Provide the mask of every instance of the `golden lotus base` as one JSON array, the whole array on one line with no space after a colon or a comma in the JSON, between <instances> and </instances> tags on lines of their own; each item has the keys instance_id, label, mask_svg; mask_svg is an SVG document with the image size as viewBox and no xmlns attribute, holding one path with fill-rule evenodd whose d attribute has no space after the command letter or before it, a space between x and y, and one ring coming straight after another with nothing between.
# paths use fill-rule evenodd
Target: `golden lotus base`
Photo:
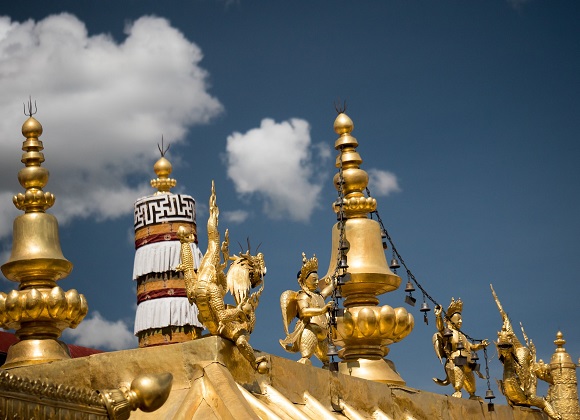
<instances>
[{"instance_id":1,"label":"golden lotus base","mask_svg":"<svg viewBox=\"0 0 580 420\"><path fill-rule=\"evenodd\" d=\"M381 383L397 385L405 385L406 383L398 373L396 372L394 363L387 359L370 360L361 358L354 361L343 361L339 363L339 372L346 375L357 377Z\"/></svg>"},{"instance_id":2,"label":"golden lotus base","mask_svg":"<svg viewBox=\"0 0 580 420\"><path fill-rule=\"evenodd\" d=\"M58 340L52 339L25 339L16 343L9 348L5 364L0 367L6 369L64 360L70 359L70 355L66 344Z\"/></svg>"}]
</instances>

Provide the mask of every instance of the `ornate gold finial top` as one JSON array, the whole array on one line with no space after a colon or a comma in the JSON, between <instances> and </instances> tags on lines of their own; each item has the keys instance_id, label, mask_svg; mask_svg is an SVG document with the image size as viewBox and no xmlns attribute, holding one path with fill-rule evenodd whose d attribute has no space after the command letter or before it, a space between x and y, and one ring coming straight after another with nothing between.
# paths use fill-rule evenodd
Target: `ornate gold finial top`
<instances>
[{"instance_id":1,"label":"ornate gold finial top","mask_svg":"<svg viewBox=\"0 0 580 420\"><path fill-rule=\"evenodd\" d=\"M306 259L306 255L303 251L302 256L302 265L301 269L299 273L298 280L300 284L303 284L306 279L310 274L318 271L318 260L315 254L311 259Z\"/></svg>"},{"instance_id":2,"label":"ornate gold finial top","mask_svg":"<svg viewBox=\"0 0 580 420\"><path fill-rule=\"evenodd\" d=\"M75 328L87 314L88 306L85 297L73 289L66 292L56 285L56 281L66 277L72 269L72 263L63 256L60 245L57 220L55 216L45 211L54 204L55 198L51 193L41 190L48 183L49 171L40 164L44 162L43 145L38 138L42 133L42 125L33 117L32 100L28 105L27 119L22 127L22 133L26 138L22 147L23 153L21 161L26 166L17 173L21 186L27 190L12 197L16 207L25 212L14 219L12 248L9 260L0 267L5 277L20 284L17 290L12 290L7 294L0 291L0 328L14 329L20 341L10 346L4 368L9 368L68 359L69 355L58 340L62 330L69 327Z\"/></svg>"},{"instance_id":3,"label":"ornate gold finial top","mask_svg":"<svg viewBox=\"0 0 580 420\"><path fill-rule=\"evenodd\" d=\"M557 347L556 352L563 352L565 351L564 347L563 347L566 342L566 341L563 337L563 333L560 331L558 331L556 335L556 340L554 340L554 343Z\"/></svg>"},{"instance_id":4,"label":"ornate gold finial top","mask_svg":"<svg viewBox=\"0 0 580 420\"><path fill-rule=\"evenodd\" d=\"M167 148L163 148L163 136L161 146L157 145L161 154L160 159L156 162L154 166L154 170L158 178L150 181L151 187L159 189L154 195L165 194L169 194L171 189L176 185L177 181L168 177L172 172L172 164L165 156L170 147L169 144Z\"/></svg>"},{"instance_id":5,"label":"ornate gold finial top","mask_svg":"<svg viewBox=\"0 0 580 420\"><path fill-rule=\"evenodd\" d=\"M48 183L49 175L49 171L40 165L45 161L42 151L44 149L42 141L39 138L43 131L42 126L33 116L35 112L32 111L32 101L30 100L28 106L28 114L25 109L25 114L29 117L24 123L22 127L22 135L27 138L23 143L22 149L24 152L20 161L26 166L20 170L18 174L18 179L21 186L26 190L24 194L19 193L13 197L13 202L15 207L28 213L35 212L44 212L54 204L55 198L53 194L48 192L43 192L42 188Z\"/></svg>"},{"instance_id":6,"label":"ornate gold finial top","mask_svg":"<svg viewBox=\"0 0 580 420\"><path fill-rule=\"evenodd\" d=\"M337 190L341 187L340 183L343 181L342 186L344 195L343 208L347 218L366 218L368 213L376 210L376 200L371 197L366 197L363 193L367 186L369 181L367 172L359 168L363 161L356 149L358 145L357 139L351 135L354 125L352 120L344 112L340 112L336 118L334 124L334 131L340 136L335 142L335 149L340 152L336 159L336 167L343 170L334 176L334 185ZM334 208L335 212L339 211L338 207L335 203ZM341 173L343 179L340 179Z\"/></svg>"}]
</instances>

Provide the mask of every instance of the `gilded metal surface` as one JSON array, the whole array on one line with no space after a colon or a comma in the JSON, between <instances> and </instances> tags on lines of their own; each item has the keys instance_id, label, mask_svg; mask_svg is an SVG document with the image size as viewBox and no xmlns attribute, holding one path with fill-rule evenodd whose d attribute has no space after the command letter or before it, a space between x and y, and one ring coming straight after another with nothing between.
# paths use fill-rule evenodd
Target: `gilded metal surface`
<instances>
[{"instance_id":1,"label":"gilded metal surface","mask_svg":"<svg viewBox=\"0 0 580 420\"><path fill-rule=\"evenodd\" d=\"M169 194L171 189L177 185L177 181L168 177L172 171L172 165L169 160L164 157L165 151L160 149L162 154L160 159L156 162L154 166L154 170L158 178L150 180L150 183L153 188L157 188L159 190L154 195L165 194Z\"/></svg>"},{"instance_id":2,"label":"gilded metal surface","mask_svg":"<svg viewBox=\"0 0 580 420\"><path fill-rule=\"evenodd\" d=\"M507 314L503 309L492 285L490 285L493 296L503 320L502 328L498 335L497 347L499 358L504 367L502 380L498 382L500 389L510 405L538 406L552 419L562 419L562 417L545 398L537 395L537 378L553 383L549 364L548 366L541 360L537 363L535 345L530 341L521 327L526 345L522 344L517 337Z\"/></svg>"},{"instance_id":3,"label":"gilded metal surface","mask_svg":"<svg viewBox=\"0 0 580 420\"><path fill-rule=\"evenodd\" d=\"M563 333L559 331L554 342L557 348L552 356L549 365L553 381L549 388L547 398L550 402L555 410L561 415L563 420L576 420L580 419L580 410L578 397L577 378L576 371L577 365L573 363L572 359L563 347L566 342L563 337Z\"/></svg>"},{"instance_id":4,"label":"gilded metal surface","mask_svg":"<svg viewBox=\"0 0 580 420\"><path fill-rule=\"evenodd\" d=\"M404 384L402 379L383 358L388 352L388 346L405 338L414 328L414 317L403 308L393 308L387 305L379 307L379 295L395 290L400 286L401 278L390 270L383 249L380 225L374 220L368 218L368 214L376 210L376 200L364 193L369 182L368 174L361 167L362 159L357 151L358 141L351 135L354 125L351 119L344 113L340 113L334 123L334 130L339 136L335 143L335 147L339 152L335 165L341 170L334 177L335 188L343 193L342 206L338 202L333 203L334 211L338 213L342 207L346 221L344 223L344 239L350 244L347 252L349 280L341 288L345 309L344 315L337 318L337 333L335 344L342 346L339 355L343 360L338 369L344 373L380 382ZM336 255L341 239L341 230L338 223L332 228L332 257L325 279L330 282L335 274L337 261Z\"/></svg>"},{"instance_id":5,"label":"gilded metal surface","mask_svg":"<svg viewBox=\"0 0 580 420\"><path fill-rule=\"evenodd\" d=\"M124 420L128 419L132 411L139 409L145 412L153 412L160 408L166 401L171 391L173 378L172 374L168 372L157 374L146 374L140 375L133 380L129 389L125 388L105 390L99 392L106 407L111 420Z\"/></svg>"},{"instance_id":6,"label":"gilded metal surface","mask_svg":"<svg viewBox=\"0 0 580 420\"><path fill-rule=\"evenodd\" d=\"M170 371L174 378L171 392L166 403L152 414L139 411L132 412L131 419L155 420L160 419L203 418L204 414L211 413L206 418L236 419L265 418L254 404L246 403L247 397L257 399L279 418L286 419L290 418L278 406L267 401L258 384L268 383L301 411L306 412L304 394L305 390L338 418L343 419L347 417L334 409L341 399L365 418L372 418L377 409L392 420L406 419L489 420L545 420L545 415L540 410L496 404L494 413L488 412L486 405L474 400L460 399L401 386L394 386L331 372L271 355L271 369L267 375L260 375L249 365L232 342L217 336L208 336L201 339L168 346L103 353L81 358L34 366L20 367L14 372L20 376L60 384L64 386L97 389L128 386L138 372L157 372ZM241 392L236 384L243 386L251 395Z\"/></svg>"},{"instance_id":7,"label":"gilded metal surface","mask_svg":"<svg viewBox=\"0 0 580 420\"><path fill-rule=\"evenodd\" d=\"M46 382L26 379L10 373L4 370L0 370L0 418L37 419L65 418L104 419L108 418L107 412L99 394L94 390L68 386L61 386Z\"/></svg>"},{"instance_id":8,"label":"gilded metal surface","mask_svg":"<svg viewBox=\"0 0 580 420\"><path fill-rule=\"evenodd\" d=\"M280 302L285 330L287 337L279 342L287 352L300 352L301 358L298 363L311 364L310 358L314 355L326 365L328 361L328 335L329 331L328 318L328 313L334 306L334 301L325 304L325 298L331 294L334 288L332 283L321 291L318 290L318 260L315 255L309 260L302 252L302 267L298 275L298 280L301 290L297 292L290 290L283 292L280 298ZM294 331L290 334L289 326L294 318L298 318Z\"/></svg>"},{"instance_id":9,"label":"gilded metal surface","mask_svg":"<svg viewBox=\"0 0 580 420\"><path fill-rule=\"evenodd\" d=\"M42 142L38 138L42 133L42 126L33 116L29 105L29 117L22 127L22 133L26 138L22 148L24 152L21 160L25 165L18 174L19 183L27 190L12 197L16 207L26 213L16 218L13 225L13 239L11 257L1 268L4 275L9 279L19 283L19 289L7 293L0 293L0 328L15 329L20 341L9 349L4 368L55 361L69 358L68 350L58 339L65 328L75 328L87 314L88 306L85 297L73 289L66 292L56 285L57 281L67 276L72 269L72 264L63 256L59 240L57 219L52 215L44 212L54 204L54 195L42 190L49 180L48 170L40 166L44 159Z\"/></svg>"},{"instance_id":10,"label":"gilded metal surface","mask_svg":"<svg viewBox=\"0 0 580 420\"><path fill-rule=\"evenodd\" d=\"M212 191L209 203L210 214L207 225L208 237L208 248L200 264L199 271L195 272L193 256L189 243L195 240L195 236L182 227L177 231L181 244L181 262L177 268L178 271L183 271L187 294L190 302L196 304L199 310L199 318L212 335L219 335L234 342L242 354L251 364L254 369L264 373L267 369L267 363L263 357L256 358L254 351L248 340L256 322L255 313L264 285L263 276L267 273L262 252L253 257L249 252L229 257L229 237L226 229L225 240L220 246L220 234L218 228L219 209L216 203L215 187L212 181ZM228 290L233 295L237 306L228 308L223 299ZM250 289L261 285L260 289L250 295ZM233 260L226 277L225 273L229 260Z\"/></svg>"},{"instance_id":11,"label":"gilded metal surface","mask_svg":"<svg viewBox=\"0 0 580 420\"><path fill-rule=\"evenodd\" d=\"M479 364L472 360L474 353L488 346L489 342L487 339L478 344L471 343L461 331L463 302L459 299L455 301L453 297L446 313L447 315L443 320L442 313L442 308L439 306L435 307L434 311L436 322L436 327L438 331L433 337L433 343L435 351L440 361L444 364L446 376L444 380L432 378L439 385L445 386L451 384L455 391L451 396L461 398L462 394L461 389L465 389L469 394L470 398L477 398L475 394L476 388L475 372L480 378L484 378L479 369ZM463 363L457 363L457 357L466 358L462 359ZM457 347L461 344L462 348Z\"/></svg>"}]
</instances>

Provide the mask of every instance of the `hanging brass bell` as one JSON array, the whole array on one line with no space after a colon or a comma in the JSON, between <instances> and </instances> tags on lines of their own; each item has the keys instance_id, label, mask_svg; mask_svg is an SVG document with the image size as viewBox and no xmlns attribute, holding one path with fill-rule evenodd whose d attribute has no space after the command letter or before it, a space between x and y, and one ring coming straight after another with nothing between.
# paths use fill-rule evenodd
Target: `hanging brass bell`
<instances>
[{"instance_id":1,"label":"hanging brass bell","mask_svg":"<svg viewBox=\"0 0 580 420\"><path fill-rule=\"evenodd\" d=\"M343 255L340 260L338 268L344 270L346 270L348 267L347 260L346 256Z\"/></svg>"},{"instance_id":2,"label":"hanging brass bell","mask_svg":"<svg viewBox=\"0 0 580 420\"><path fill-rule=\"evenodd\" d=\"M492 390L490 389L489 388L486 392L485 399L491 400L495 398L495 396Z\"/></svg>"},{"instance_id":3,"label":"hanging brass bell","mask_svg":"<svg viewBox=\"0 0 580 420\"><path fill-rule=\"evenodd\" d=\"M461 351L460 354L460 355L455 357L454 362L455 365L458 366L465 366L467 363L467 357L461 355Z\"/></svg>"},{"instance_id":4,"label":"hanging brass bell","mask_svg":"<svg viewBox=\"0 0 580 420\"><path fill-rule=\"evenodd\" d=\"M392 259L389 267L392 269L396 269L400 268L400 265L397 259L393 257ZM413 290L415 290L414 288Z\"/></svg>"},{"instance_id":5,"label":"hanging brass bell","mask_svg":"<svg viewBox=\"0 0 580 420\"><path fill-rule=\"evenodd\" d=\"M405 288L405 292L409 293L414 291L416 290L413 285L411 281L409 279L408 281Z\"/></svg>"},{"instance_id":6,"label":"hanging brass bell","mask_svg":"<svg viewBox=\"0 0 580 420\"><path fill-rule=\"evenodd\" d=\"M337 281L337 286L344 286L347 282L351 280L351 276L350 273L345 273L343 274L338 276Z\"/></svg>"},{"instance_id":7,"label":"hanging brass bell","mask_svg":"<svg viewBox=\"0 0 580 420\"><path fill-rule=\"evenodd\" d=\"M330 357L334 357L338 356L338 350L334 343L330 343L328 346L327 356Z\"/></svg>"},{"instance_id":8,"label":"hanging brass bell","mask_svg":"<svg viewBox=\"0 0 580 420\"><path fill-rule=\"evenodd\" d=\"M416 298L415 298L410 295L406 295L405 298L405 303L406 303L411 306L415 306L416 302Z\"/></svg>"},{"instance_id":9,"label":"hanging brass bell","mask_svg":"<svg viewBox=\"0 0 580 420\"><path fill-rule=\"evenodd\" d=\"M453 336L453 332L450 328L446 327L445 328L443 332L443 337L448 338L449 338Z\"/></svg>"},{"instance_id":10,"label":"hanging brass bell","mask_svg":"<svg viewBox=\"0 0 580 420\"><path fill-rule=\"evenodd\" d=\"M342 299L342 295L341 292L340 287L335 288L334 297L338 299Z\"/></svg>"},{"instance_id":11,"label":"hanging brass bell","mask_svg":"<svg viewBox=\"0 0 580 420\"><path fill-rule=\"evenodd\" d=\"M456 349L460 351L465 349L465 348L462 341L460 340L457 345L456 348Z\"/></svg>"},{"instance_id":12,"label":"hanging brass bell","mask_svg":"<svg viewBox=\"0 0 580 420\"><path fill-rule=\"evenodd\" d=\"M479 358L477 354L477 352L473 351L471 353L471 360L474 361L480 360L479 359Z\"/></svg>"},{"instance_id":13,"label":"hanging brass bell","mask_svg":"<svg viewBox=\"0 0 580 420\"><path fill-rule=\"evenodd\" d=\"M420 311L425 313L430 311L430 308L427 302L423 302L421 306Z\"/></svg>"}]
</instances>

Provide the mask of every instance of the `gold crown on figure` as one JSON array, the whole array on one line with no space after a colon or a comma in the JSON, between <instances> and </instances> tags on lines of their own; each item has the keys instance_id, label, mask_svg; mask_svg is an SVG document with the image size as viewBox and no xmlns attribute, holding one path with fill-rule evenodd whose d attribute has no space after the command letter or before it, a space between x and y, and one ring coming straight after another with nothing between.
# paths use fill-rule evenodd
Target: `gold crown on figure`
<instances>
[{"instance_id":1,"label":"gold crown on figure","mask_svg":"<svg viewBox=\"0 0 580 420\"><path fill-rule=\"evenodd\" d=\"M302 256L302 267L298 275L298 280L301 284L305 281L309 274L313 273L318 271L318 260L315 253L311 259L307 259L305 254L303 251Z\"/></svg>"},{"instance_id":2,"label":"gold crown on figure","mask_svg":"<svg viewBox=\"0 0 580 420\"><path fill-rule=\"evenodd\" d=\"M447 315L450 319L453 315L457 313L460 314L462 313L463 303L460 298L458 300L454 300L453 296L450 304L447 310Z\"/></svg>"}]
</instances>

